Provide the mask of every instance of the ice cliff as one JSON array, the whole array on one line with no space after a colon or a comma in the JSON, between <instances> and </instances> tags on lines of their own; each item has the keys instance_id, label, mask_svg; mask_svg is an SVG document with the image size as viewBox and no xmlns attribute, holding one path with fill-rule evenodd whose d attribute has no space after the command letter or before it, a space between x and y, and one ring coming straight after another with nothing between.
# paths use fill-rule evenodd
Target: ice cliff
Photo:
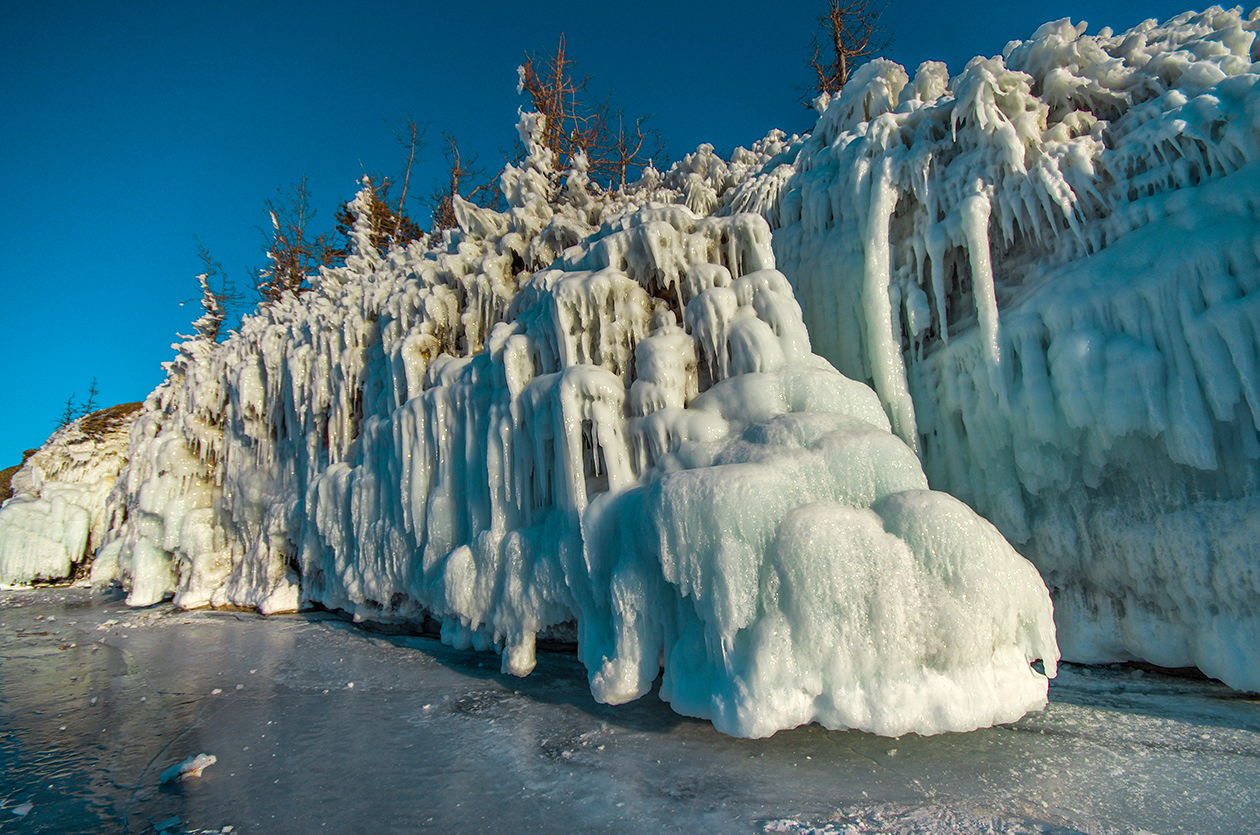
<instances>
[{"instance_id":1,"label":"ice cliff","mask_svg":"<svg viewBox=\"0 0 1260 835\"><path fill-rule=\"evenodd\" d=\"M127 466L101 510L113 523L91 569L96 581L122 580L131 604L232 605L284 612L310 601L378 620L435 620L451 644L500 650L505 671L529 673L537 635L574 630L595 697L617 703L641 696L663 670L661 693L676 709L739 735L762 735L809 721L892 734L961 730L1014 719L1039 705L1058 654L1047 589L1025 553L1050 585L1064 656L1080 660L1146 659L1165 666L1195 665L1237 687L1260 689L1257 459L1260 232L1255 21L1215 8L1117 35L1059 21L952 77L929 61L913 76L887 60L863 66L804 139L776 133L724 160L707 147L613 194L589 187L580 157L564 172L538 143L539 116L521 117L528 157L500 177L509 209L497 213L457 200L458 230L381 255L371 244L365 189L347 264L312 277L313 290L263 307L223 342L189 338L131 430Z\"/></svg>"},{"instance_id":2,"label":"ice cliff","mask_svg":"<svg viewBox=\"0 0 1260 835\"><path fill-rule=\"evenodd\" d=\"M1255 67L1257 15L1215 8L1115 34L1061 21L1044 25L1028 41L1010 43L1001 57L975 59L953 80L939 64L925 63L911 80L901 67L881 60L868 64L826 109L789 169L761 172L743 184L741 199L771 220L779 265L796 289L816 349L850 377L872 381L899 436L919 451L931 484L976 507L1037 565L1053 594L1063 657L1083 662L1142 658L1167 667L1194 666L1239 688L1260 690L1260 442L1260 247L1260 94Z\"/></svg>"},{"instance_id":3,"label":"ice cliff","mask_svg":"<svg viewBox=\"0 0 1260 835\"><path fill-rule=\"evenodd\" d=\"M361 217L346 266L320 272L311 291L263 308L222 344L190 338L133 430L129 466L110 502L124 519L93 563L94 580L122 579L132 605L148 605L173 592L177 606L234 605L281 612L311 601L376 620L438 620L443 638L457 646L497 648L509 673L530 673L537 634L575 633L596 699L617 704L644 695L664 668L662 695L682 713L705 717L730 734L762 735L810 721L893 734L963 730L1013 719L1045 702L1046 678L1029 664L1041 658L1052 675L1057 658L1049 596L1035 570L986 522L956 499L930 490L914 452L892 433L877 396L814 355L788 280L774 266L769 224L757 214L707 217L717 194L739 178L707 149L617 195L590 189L581 165L556 173L550 152L537 144L539 116L521 119L529 156L501 177L510 209L500 214L457 201L460 230L380 256L369 240L365 189L352 207ZM748 171L788 149L778 134L739 156Z\"/></svg>"}]
</instances>

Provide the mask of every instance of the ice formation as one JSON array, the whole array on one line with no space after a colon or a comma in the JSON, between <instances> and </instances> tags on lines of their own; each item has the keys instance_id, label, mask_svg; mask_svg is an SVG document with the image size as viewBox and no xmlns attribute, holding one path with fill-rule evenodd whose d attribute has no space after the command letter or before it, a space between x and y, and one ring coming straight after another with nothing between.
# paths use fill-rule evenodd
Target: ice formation
<instances>
[{"instance_id":1,"label":"ice formation","mask_svg":"<svg viewBox=\"0 0 1260 835\"><path fill-rule=\"evenodd\" d=\"M759 736L811 721L890 734L963 730L1015 719L1045 702L1046 676L1029 665L1040 658L1051 676L1057 659L1050 599L1036 571L986 522L956 499L931 491L914 452L892 433L876 395L814 354L788 279L775 268L769 224L756 213L709 217L719 195L787 146L778 134L727 163L708 148L616 195L588 189L580 158L570 172L554 172L551 154L535 142L540 118L527 113L521 126L531 154L501 178L511 208L502 214L457 201L460 228L435 244L415 243L381 256L367 238L366 188L352 207L361 217L346 266L322 271L310 292L267 305L222 344L199 335L186 341L131 433L130 463L108 505L120 520L92 566L94 581L123 580L132 605L148 605L173 592L177 606L238 605L276 613L312 601L372 619L438 620L443 638L457 646L497 648L509 673L530 673L537 634L574 629L595 697L616 704L644 695L664 668L661 693L679 712L709 718L726 733Z\"/></svg>"},{"instance_id":2,"label":"ice formation","mask_svg":"<svg viewBox=\"0 0 1260 835\"><path fill-rule=\"evenodd\" d=\"M806 138L772 135L725 161L709 146L612 194L589 187L580 155L565 172L537 142L540 116L521 117L528 157L501 175L506 212L455 201L459 229L381 255L370 242L364 190L347 264L312 277L313 290L263 307L221 344L205 334L187 340L131 431L129 463L103 508L113 525L91 568L96 581L122 580L132 604L239 605L276 613L314 602L373 619L434 620L452 645L499 649L507 672L530 672L536 636L574 628L595 697L611 703L637 698L662 673L662 697L732 734L761 735L809 721L892 734L957 730L1013 719L1044 700L1045 680L1028 662L1057 660L1050 601L1030 557L1051 587L1064 654L1076 660L1144 659L1167 666L1195 665L1237 687L1260 689L1260 538L1257 344L1260 340L1260 93L1252 70L1257 22L1217 8L1118 35L1060 21L951 77L931 61L914 74L881 59L860 68Z\"/></svg>"},{"instance_id":3,"label":"ice formation","mask_svg":"<svg viewBox=\"0 0 1260 835\"><path fill-rule=\"evenodd\" d=\"M13 476L11 484L14 495L0 507L0 583L20 585L42 580L60 580L85 567L88 559L104 541L110 522L106 515L106 500L127 460L128 431L142 404L133 403L94 412L60 428Z\"/></svg>"},{"instance_id":4,"label":"ice formation","mask_svg":"<svg viewBox=\"0 0 1260 835\"><path fill-rule=\"evenodd\" d=\"M873 383L899 436L919 451L932 486L961 498L986 516L1039 567L1053 593L1063 657L1089 662L1142 658L1167 667L1195 666L1239 688L1260 690L1260 441L1260 248L1260 90L1255 72L1257 15L1216 8L1118 34L1085 35L1085 24L1049 23L996 58L976 58L953 80L940 64L924 63L913 78L890 61L872 61L825 110L788 170L762 171L744 183L741 198L771 221L779 266L795 285L816 349L847 375Z\"/></svg>"}]
</instances>

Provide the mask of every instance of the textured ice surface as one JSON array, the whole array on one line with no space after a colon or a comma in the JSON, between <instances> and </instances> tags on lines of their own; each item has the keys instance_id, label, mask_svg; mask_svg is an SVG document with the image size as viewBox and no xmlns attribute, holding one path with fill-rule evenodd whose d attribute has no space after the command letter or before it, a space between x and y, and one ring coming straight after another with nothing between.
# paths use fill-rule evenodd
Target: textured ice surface
<instances>
[{"instance_id":1,"label":"textured ice surface","mask_svg":"<svg viewBox=\"0 0 1260 835\"><path fill-rule=\"evenodd\" d=\"M1063 657L1087 662L1140 657L1165 666L1194 665L1240 688L1260 689L1260 440L1260 259L1260 86L1255 72L1257 21L1218 7L1118 34L1085 35L1085 23L1051 22L998 57L974 59L955 79L930 61L911 76L891 61L872 61L825 109L786 177L778 170L753 175L742 192L772 224L778 266L795 286L816 349L850 377L873 383L898 434L920 452L930 483L976 507L1037 565L1052 590Z\"/></svg>"},{"instance_id":2,"label":"textured ice surface","mask_svg":"<svg viewBox=\"0 0 1260 835\"><path fill-rule=\"evenodd\" d=\"M1049 596L1037 573L990 525L956 499L930 490L915 453L891 432L877 396L813 354L790 283L774 266L769 225L759 214L702 217L650 176L627 195L590 194L580 168L553 178L549 151L531 143L531 155L501 178L511 209L498 213L457 202L461 227L436 244L416 243L382 258L356 226L356 250L344 267L323 271L309 293L267 306L220 345L199 336L186 342L132 432L131 463L110 500L120 523L93 564L93 581L122 580L131 606L151 605L172 592L177 606L234 605L278 613L312 602L378 620L439 620L443 639L457 647L497 648L505 671L524 676L534 668L536 635L575 630L595 698L617 704L646 694L664 666L663 696L678 710L735 735L760 736L813 721L893 735L961 730L1011 721L1045 703L1046 678L1057 660ZM719 167L704 148L673 171ZM751 159L764 161L783 144L771 136ZM527 140L540 123L532 114L521 121Z\"/></svg>"},{"instance_id":3,"label":"textured ice surface","mask_svg":"<svg viewBox=\"0 0 1260 835\"><path fill-rule=\"evenodd\" d=\"M103 541L110 523L106 513L106 500L120 471L125 467L130 422L136 418L140 404L129 404L98 411L76 420L55 432L12 478L13 496L0 507L0 583L18 585L40 580L59 580L67 577L93 554Z\"/></svg>"}]
</instances>

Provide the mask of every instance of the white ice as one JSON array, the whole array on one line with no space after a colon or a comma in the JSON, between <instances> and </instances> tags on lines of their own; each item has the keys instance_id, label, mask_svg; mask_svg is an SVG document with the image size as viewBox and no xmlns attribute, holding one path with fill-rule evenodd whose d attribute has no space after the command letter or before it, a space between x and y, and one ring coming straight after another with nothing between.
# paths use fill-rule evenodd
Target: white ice
<instances>
[{"instance_id":1,"label":"white ice","mask_svg":"<svg viewBox=\"0 0 1260 835\"><path fill-rule=\"evenodd\" d=\"M1063 656L1078 661L1146 660L1168 667L1195 666L1241 689L1260 690L1260 435L1260 252L1260 95L1256 14L1215 8L1117 34L1086 35L1085 23L1051 22L998 57L974 59L955 79L930 61L911 76L891 61L871 61L826 109L791 163L795 172L761 171L743 186L745 198L772 223L778 267L792 280L816 349L852 378L872 382L899 436L919 450L931 485L966 501L992 521L1039 568L1053 595Z\"/></svg>"},{"instance_id":2,"label":"white ice","mask_svg":"<svg viewBox=\"0 0 1260 835\"><path fill-rule=\"evenodd\" d=\"M106 500L127 460L128 432L131 421L137 416L139 403L97 411L73 421L58 430L12 477L13 496L0 507L0 583L12 585L64 579L84 564L105 540L111 522L106 513Z\"/></svg>"}]
</instances>

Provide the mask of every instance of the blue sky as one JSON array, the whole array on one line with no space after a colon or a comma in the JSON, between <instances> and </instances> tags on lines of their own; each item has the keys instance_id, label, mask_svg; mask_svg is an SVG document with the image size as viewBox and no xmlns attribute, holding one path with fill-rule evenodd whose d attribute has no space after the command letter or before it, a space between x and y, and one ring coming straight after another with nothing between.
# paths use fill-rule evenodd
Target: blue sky
<instances>
[{"instance_id":1,"label":"blue sky","mask_svg":"<svg viewBox=\"0 0 1260 835\"><path fill-rule=\"evenodd\" d=\"M315 226L331 228L335 208L365 172L396 173L406 162L392 128L408 117L429 125L429 144L413 177L426 193L441 170L440 133L450 131L490 169L513 142L518 97L515 69L526 52L553 48L560 33L596 92L609 91L630 115L651 114L674 159L708 141L724 152L756 140L773 127L801 133L812 125L799 89L808 83L807 45L823 0L598 3L544 1L527 14L519 2L151 2L88 2L7 3L0 66L0 293L0 469L20 460L21 451L43 443L72 393L81 404L94 377L100 406L142 399L163 377L161 366L197 314L198 237L241 289L263 262L264 201L306 175L316 211ZM1066 17L1120 30L1150 17L1164 19L1187 8L1175 0L1052 0L1033 5L983 0L891 0L883 20L895 40L886 55L912 68L925 59L944 60L957 73L971 56L999 54L1008 40L1027 37L1044 21Z\"/></svg>"}]
</instances>

